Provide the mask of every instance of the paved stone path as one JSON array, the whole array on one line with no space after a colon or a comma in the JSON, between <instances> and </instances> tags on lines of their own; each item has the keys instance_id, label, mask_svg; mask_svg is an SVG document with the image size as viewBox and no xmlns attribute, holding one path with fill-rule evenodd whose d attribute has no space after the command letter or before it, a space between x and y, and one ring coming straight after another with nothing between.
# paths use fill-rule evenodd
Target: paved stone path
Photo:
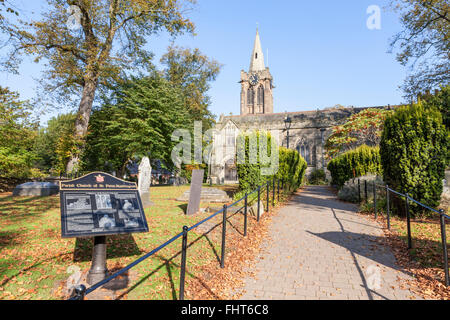
<instances>
[{"instance_id":1,"label":"paved stone path","mask_svg":"<svg viewBox=\"0 0 450 320\"><path fill-rule=\"evenodd\" d=\"M273 220L269 232L271 239L264 242L262 252L256 260L252 269L256 274L255 278L246 278L242 299L246 300L263 299L285 299L289 300L320 299L349 299L353 300L368 299L421 299L408 290L399 288L398 279L412 279L395 265L395 258L389 247L378 242L384 233L376 223L356 214L354 205L338 201L328 187L311 186L294 196L290 203L283 208Z\"/></svg>"}]
</instances>

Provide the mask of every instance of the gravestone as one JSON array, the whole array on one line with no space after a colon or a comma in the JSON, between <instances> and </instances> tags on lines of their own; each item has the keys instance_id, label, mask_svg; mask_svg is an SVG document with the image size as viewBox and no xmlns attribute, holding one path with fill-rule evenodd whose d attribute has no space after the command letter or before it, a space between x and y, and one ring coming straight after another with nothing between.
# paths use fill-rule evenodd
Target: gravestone
<instances>
[{"instance_id":1,"label":"gravestone","mask_svg":"<svg viewBox=\"0 0 450 320\"><path fill-rule=\"evenodd\" d=\"M152 167L151 169L150 161L148 157L144 157L141 162L139 166L138 177L138 187L141 199L144 207L148 207L153 204L150 200L151 175Z\"/></svg>"},{"instance_id":2,"label":"gravestone","mask_svg":"<svg viewBox=\"0 0 450 320\"><path fill-rule=\"evenodd\" d=\"M225 191L215 188L202 188L201 191L200 201L202 202L211 203L227 203L231 202L232 199L229 197ZM177 199L177 201L181 201L185 202L189 201L190 197L190 190L187 190L182 196Z\"/></svg>"},{"instance_id":3,"label":"gravestone","mask_svg":"<svg viewBox=\"0 0 450 320\"><path fill-rule=\"evenodd\" d=\"M204 174L204 170L193 170L192 175L189 201L186 214L189 215L193 215L199 212L200 206L201 193L203 181Z\"/></svg>"},{"instance_id":4,"label":"gravestone","mask_svg":"<svg viewBox=\"0 0 450 320\"><path fill-rule=\"evenodd\" d=\"M58 193L59 189L58 185L48 182L28 182L23 184L16 186L13 191L13 196L50 196Z\"/></svg>"},{"instance_id":5,"label":"gravestone","mask_svg":"<svg viewBox=\"0 0 450 320\"><path fill-rule=\"evenodd\" d=\"M141 199L135 183L122 180L108 174L95 172L74 180L60 182L61 233L63 238L71 238L94 237L94 243L92 265L87 278L88 284L93 284L104 279L107 275L106 260L106 235L127 234L149 231Z\"/></svg>"},{"instance_id":6,"label":"gravestone","mask_svg":"<svg viewBox=\"0 0 450 320\"><path fill-rule=\"evenodd\" d=\"M254 217L256 218L258 215L258 202L256 201L253 205L249 207L249 214ZM262 201L260 201L260 217L262 217L265 213L265 209L264 202Z\"/></svg>"}]
</instances>

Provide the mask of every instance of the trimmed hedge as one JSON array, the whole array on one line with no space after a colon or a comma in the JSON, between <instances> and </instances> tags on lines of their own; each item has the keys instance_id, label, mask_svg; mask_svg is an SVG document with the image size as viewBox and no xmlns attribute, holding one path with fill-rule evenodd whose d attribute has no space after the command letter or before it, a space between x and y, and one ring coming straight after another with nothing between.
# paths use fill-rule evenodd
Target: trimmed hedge
<instances>
[{"instance_id":1,"label":"trimmed hedge","mask_svg":"<svg viewBox=\"0 0 450 320\"><path fill-rule=\"evenodd\" d=\"M279 169L275 177L283 182L292 190L298 189L302 184L304 180L307 167L307 163L304 159L296 150L288 149L284 147L279 147Z\"/></svg>"},{"instance_id":2,"label":"trimmed hedge","mask_svg":"<svg viewBox=\"0 0 450 320\"><path fill-rule=\"evenodd\" d=\"M384 173L384 181L393 189L402 193L408 193L414 199L431 207L438 207L443 189L442 181L445 177L445 170L449 141L448 132L443 124L442 115L435 107L425 107L421 104L414 105L397 109L395 113L387 118L381 140L380 147L381 161ZM411 203L411 208L414 213L423 211L416 203ZM405 205L399 202L398 205L401 210Z\"/></svg>"},{"instance_id":3,"label":"trimmed hedge","mask_svg":"<svg viewBox=\"0 0 450 320\"><path fill-rule=\"evenodd\" d=\"M263 176L261 171L263 167L260 162L259 147L261 137L267 137L268 141L267 146L268 150L268 154L271 154L271 138L270 134L263 132L253 132L242 134L237 139L242 142L238 144L238 148L245 148L245 150L238 150L241 154L245 154L245 164L237 164L237 171L239 180L240 192L252 192L260 185L266 181L275 177L285 182L285 183L289 188L294 189L300 187L304 178L307 164L297 151L278 146L278 159L279 157L278 169L274 175ZM256 138L257 143L255 147L258 149L253 151L257 154L257 164L251 164L249 160L250 143L249 142L251 137ZM242 143L244 138L245 144Z\"/></svg>"},{"instance_id":4,"label":"trimmed hedge","mask_svg":"<svg viewBox=\"0 0 450 320\"><path fill-rule=\"evenodd\" d=\"M369 173L382 175L382 168L379 147L370 147L366 145L363 145L355 149L342 154L330 161L327 167L331 174L332 178L332 184L338 186L339 190L348 180L358 177L363 176Z\"/></svg>"}]
</instances>

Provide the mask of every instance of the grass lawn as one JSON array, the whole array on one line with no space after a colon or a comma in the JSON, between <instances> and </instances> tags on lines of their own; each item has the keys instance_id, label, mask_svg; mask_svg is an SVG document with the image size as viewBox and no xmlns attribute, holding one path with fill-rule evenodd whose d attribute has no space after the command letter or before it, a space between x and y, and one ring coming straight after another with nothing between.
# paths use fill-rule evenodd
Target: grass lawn
<instances>
[{"instance_id":1,"label":"grass lawn","mask_svg":"<svg viewBox=\"0 0 450 320\"><path fill-rule=\"evenodd\" d=\"M92 239L62 239L60 235L60 223L59 196L42 198L34 197L12 197L4 193L0 198L0 299L62 299L61 283L70 277L68 267L75 266L86 272L90 267ZM210 215L206 213L192 217L184 215L185 204L174 200L189 188L189 186L173 187L157 186L151 188L151 199L155 205L145 211L150 231L149 233L108 237L108 269L113 270L123 267L165 242L181 231L184 225L191 226ZM174 299L178 298L181 238L132 269L130 276L130 286L126 291L120 292L122 299ZM194 230L189 233L188 266L187 280L197 277L205 264L216 262L220 253L220 240L221 226L209 234L205 234L204 230ZM243 217L239 214L229 219L230 230L241 233ZM227 187L226 191L233 192L233 187ZM221 207L216 204L211 207ZM201 206L207 207L208 203Z\"/></svg>"}]
</instances>

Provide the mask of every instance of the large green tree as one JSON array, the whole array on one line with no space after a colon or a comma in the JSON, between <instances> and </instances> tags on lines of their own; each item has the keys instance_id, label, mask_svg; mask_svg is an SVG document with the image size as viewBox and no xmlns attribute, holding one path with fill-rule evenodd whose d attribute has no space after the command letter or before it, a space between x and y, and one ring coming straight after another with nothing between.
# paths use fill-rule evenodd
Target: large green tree
<instances>
[{"instance_id":1,"label":"large green tree","mask_svg":"<svg viewBox=\"0 0 450 320\"><path fill-rule=\"evenodd\" d=\"M36 156L32 149L37 132L38 122L32 119L31 112L32 106L26 101L21 101L18 94L11 91L7 88L0 87L0 176L5 177L14 177L18 178L35 176L40 174L38 170L32 169Z\"/></svg>"},{"instance_id":2,"label":"large green tree","mask_svg":"<svg viewBox=\"0 0 450 320\"><path fill-rule=\"evenodd\" d=\"M173 45L168 48L167 52L161 59L161 63L166 67L164 71L164 77L172 83L182 89L185 100L185 104L194 120L203 121L203 125L205 129L210 129L214 118L208 109L212 99L206 94L210 88L210 83L216 79L222 66L219 62L206 56L198 49L181 48Z\"/></svg>"},{"instance_id":3,"label":"large green tree","mask_svg":"<svg viewBox=\"0 0 450 320\"><path fill-rule=\"evenodd\" d=\"M132 79L124 82L116 87L111 97L107 98L104 104L93 112L84 160L85 170L112 169L122 176L126 171L126 167L130 160L148 155L153 159L163 160L166 164L171 165L171 154L174 144L171 140L171 135L175 129L192 129L193 123L192 118L186 109L182 90L163 78L156 72L152 76ZM107 162L109 168L104 168Z\"/></svg>"},{"instance_id":4,"label":"large green tree","mask_svg":"<svg viewBox=\"0 0 450 320\"><path fill-rule=\"evenodd\" d=\"M438 90L433 94L426 94L421 96L421 102L427 107L434 107L438 109L441 113L443 118L443 122L447 129L450 130L450 85L446 85L448 86L443 87L439 90Z\"/></svg>"},{"instance_id":5,"label":"large green tree","mask_svg":"<svg viewBox=\"0 0 450 320\"><path fill-rule=\"evenodd\" d=\"M450 6L448 0L393 0L391 5L401 16L401 23L404 29L394 36L391 45L391 49L400 48L396 58L402 65L410 66L411 72L405 81L403 88L406 96L411 101L415 100L419 93L437 88L441 85L445 85L449 84L450 78Z\"/></svg>"},{"instance_id":6,"label":"large green tree","mask_svg":"<svg viewBox=\"0 0 450 320\"><path fill-rule=\"evenodd\" d=\"M185 18L186 6L192 4L196 0L100 0L96 1L86 0L48 0L48 10L43 12L39 21L20 21L11 23L4 29L10 36L11 53L4 61L6 66L13 70L17 65L22 54L35 56L35 61L45 60L47 69L45 76L47 91L55 92L65 99L71 99L75 96L80 96L74 133L78 147L68 164L68 171L76 169L87 132L92 108L97 89L106 88L126 73L146 65L151 56L147 46L148 36L165 30L174 35L187 31L191 33L194 29L192 22Z\"/></svg>"},{"instance_id":7,"label":"large green tree","mask_svg":"<svg viewBox=\"0 0 450 320\"><path fill-rule=\"evenodd\" d=\"M66 167L75 146L76 148L73 137L73 132L75 124L76 114L72 113L58 115L49 120L46 127L40 129L35 142L35 151L38 158L37 165L39 169L56 174L61 174L65 172Z\"/></svg>"}]
</instances>

